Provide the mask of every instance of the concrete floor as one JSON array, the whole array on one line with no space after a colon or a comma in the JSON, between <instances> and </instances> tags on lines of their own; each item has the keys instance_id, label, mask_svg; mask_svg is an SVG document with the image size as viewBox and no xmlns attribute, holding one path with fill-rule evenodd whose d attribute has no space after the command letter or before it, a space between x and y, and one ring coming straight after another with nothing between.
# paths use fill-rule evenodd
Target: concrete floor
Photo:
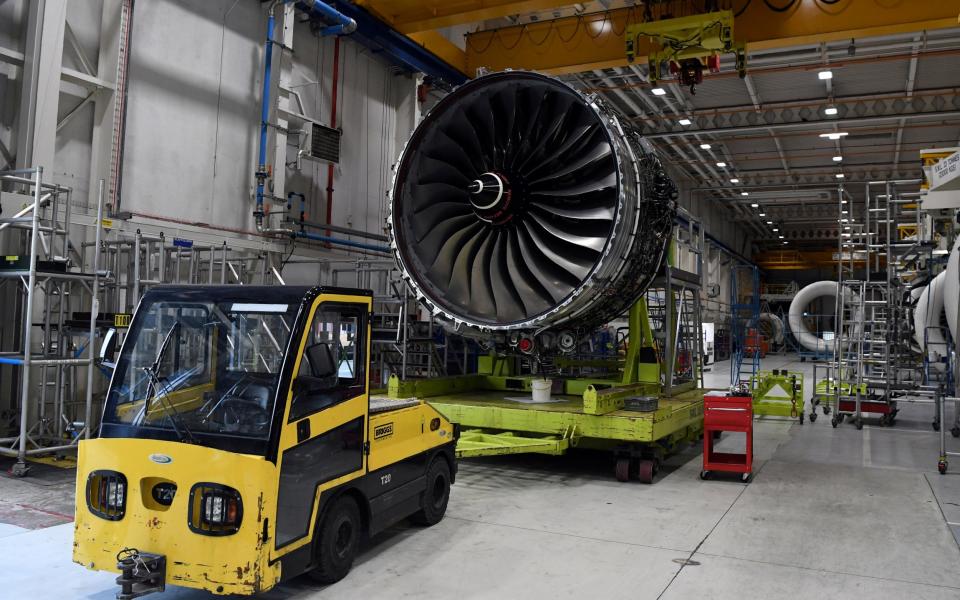
<instances>
[{"instance_id":1,"label":"concrete floor","mask_svg":"<svg viewBox=\"0 0 960 600\"><path fill-rule=\"evenodd\" d=\"M932 405L906 404L893 428L882 428L871 419L860 432L847 423L835 429L822 417L813 424L763 418L755 424L756 476L748 486L733 480L700 481L700 448L693 447L672 458L654 485L620 484L612 479L612 461L604 454L575 453L564 457L516 457L462 462L445 520L429 530L402 524L371 541L346 580L324 589L301 577L274 590L263 598L584 598L745 599L794 598L960 598L960 460L954 474L937 474L938 439L931 429ZM0 581L11 598L114 598L113 575L86 571L70 562L73 473L46 467L24 481L0 476ZM809 395L813 367L789 357L769 357L762 367L804 370ZM726 387L729 367L721 362L707 378L707 385ZM183 589L171 589L158 598L199 599L210 595Z\"/></svg>"}]
</instances>

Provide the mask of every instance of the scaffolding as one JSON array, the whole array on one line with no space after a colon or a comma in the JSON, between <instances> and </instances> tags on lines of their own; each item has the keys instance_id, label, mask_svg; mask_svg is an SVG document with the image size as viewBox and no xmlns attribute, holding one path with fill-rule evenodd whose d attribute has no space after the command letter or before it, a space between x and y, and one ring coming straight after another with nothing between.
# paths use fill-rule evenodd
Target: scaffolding
<instances>
[{"instance_id":1,"label":"scaffolding","mask_svg":"<svg viewBox=\"0 0 960 600\"><path fill-rule=\"evenodd\" d=\"M685 211L681 211L682 218L673 229L671 248L671 257L663 267L659 276L654 279L645 296L653 336L656 341L662 366L661 382L663 394L668 397L703 386L703 339L701 297L704 270L705 234L702 224Z\"/></svg>"},{"instance_id":2,"label":"scaffolding","mask_svg":"<svg viewBox=\"0 0 960 600\"><path fill-rule=\"evenodd\" d=\"M478 349L466 339L448 332L436 322L432 314L421 316L416 300L403 278L393 259L360 259L332 261L329 273L329 284L336 286L348 286L371 290L373 294L373 315L371 325L371 389L385 389L391 375L397 375L400 379L441 377L453 374L465 374L471 357Z\"/></svg>"},{"instance_id":3,"label":"scaffolding","mask_svg":"<svg viewBox=\"0 0 960 600\"><path fill-rule=\"evenodd\" d=\"M23 328L10 336L12 349L0 351L0 363L13 368L11 402L18 398L16 435L0 439L0 455L17 457L11 472L19 476L28 474L27 457L73 450L79 438L90 438L93 406L93 388L86 384L80 422L72 396L78 379L77 369L85 367L87 383L93 378L96 319L95 299L98 295L101 273L95 257L90 271L83 271L76 260L76 247L70 240L71 206L69 188L43 181L43 167L0 172L0 186L22 191L8 194L30 202L22 210L10 217L0 219L0 230L9 229L6 247L18 248L19 255L7 255L0 273L0 287L16 286L15 290L4 289L3 293L16 297L9 323ZM85 296L92 308L85 327L70 320L71 300ZM100 180L94 238L99 242L102 234L103 184ZM76 344L72 338L81 338L81 345Z\"/></svg>"},{"instance_id":4,"label":"scaffolding","mask_svg":"<svg viewBox=\"0 0 960 600\"><path fill-rule=\"evenodd\" d=\"M105 387L105 379L96 378L97 373L111 374L95 357L98 336L113 328L122 336L143 293L155 284L282 284L279 252L233 248L224 240L204 245L160 233L106 231L113 223L104 217L104 194L101 180L95 222L73 213L70 188L44 181L42 167L0 173L4 202L25 204L23 209L8 217L0 218L0 238L4 250L0 270L0 296L9 307L8 318L0 322L0 365L5 394L9 394L6 437L0 437L0 454L17 458L12 473L23 476L29 471L28 458L51 454L62 456L96 431L101 399L96 391ZM93 240L76 244L71 238L71 230L92 229Z\"/></svg>"},{"instance_id":5,"label":"scaffolding","mask_svg":"<svg viewBox=\"0 0 960 600\"><path fill-rule=\"evenodd\" d=\"M835 428L845 417L850 417L858 429L863 428L863 414L880 414L880 425L892 425L898 412L897 401L934 402L941 389L924 381L923 364L913 348L907 285L919 277L930 261L932 245L917 238L901 239L902 231L919 231L920 217L913 194L904 192L904 187L919 184L918 180L867 182L863 212L859 214L842 184L838 189L838 216L843 229L838 246L838 286L836 300L836 336L832 366L827 375L833 398L834 415L832 423Z\"/></svg>"},{"instance_id":6,"label":"scaffolding","mask_svg":"<svg viewBox=\"0 0 960 600\"><path fill-rule=\"evenodd\" d=\"M731 292L730 381L731 387L750 380L760 371L760 360L762 352L762 341L759 329L760 313L760 288L758 267L751 265L734 265L731 270Z\"/></svg>"}]
</instances>

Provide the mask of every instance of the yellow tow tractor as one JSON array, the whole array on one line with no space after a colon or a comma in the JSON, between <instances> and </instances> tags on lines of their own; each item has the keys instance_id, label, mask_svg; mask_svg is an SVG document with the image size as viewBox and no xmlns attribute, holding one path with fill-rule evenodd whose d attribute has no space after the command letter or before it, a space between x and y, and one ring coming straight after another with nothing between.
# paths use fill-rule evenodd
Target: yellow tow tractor
<instances>
[{"instance_id":1,"label":"yellow tow tractor","mask_svg":"<svg viewBox=\"0 0 960 600\"><path fill-rule=\"evenodd\" d=\"M433 408L415 399L370 398L368 389L371 295L368 291L328 287L164 286L152 288L142 299L114 367L98 438L80 442L73 560L90 569L118 572L119 598L128 599L163 590L166 584L203 589L219 594L256 594L304 572L327 584L343 578L351 568L360 540L408 516L426 526L442 520L457 469L454 450L459 431Z\"/></svg>"}]
</instances>

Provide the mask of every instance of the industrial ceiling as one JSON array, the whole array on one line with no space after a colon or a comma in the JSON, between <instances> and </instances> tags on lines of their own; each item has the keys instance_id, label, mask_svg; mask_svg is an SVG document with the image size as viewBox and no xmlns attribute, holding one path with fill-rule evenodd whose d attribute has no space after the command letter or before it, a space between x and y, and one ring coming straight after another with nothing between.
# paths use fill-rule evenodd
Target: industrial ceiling
<instances>
[{"instance_id":1,"label":"industrial ceiling","mask_svg":"<svg viewBox=\"0 0 960 600\"><path fill-rule=\"evenodd\" d=\"M359 0L402 32L416 36L434 35L459 46L462 56L445 48L451 63L472 76L477 67L534 69L556 74L579 89L597 94L630 118L688 179L694 193L730 206L732 218L750 232L757 249L834 247L842 229L838 220L838 187L842 184L854 202L862 202L866 181L921 177L919 149L960 146L960 68L955 67L960 53L959 1L880 3L859 0L744 0L636 2L609 0L571 4L555 0L501 1L457 1ZM651 85L646 59L628 62L624 49L624 34L627 23L702 13L706 9L729 9L735 13L735 37L746 44L747 74L739 78L732 55L722 55L720 73L708 74L694 94L671 78Z\"/></svg>"}]
</instances>

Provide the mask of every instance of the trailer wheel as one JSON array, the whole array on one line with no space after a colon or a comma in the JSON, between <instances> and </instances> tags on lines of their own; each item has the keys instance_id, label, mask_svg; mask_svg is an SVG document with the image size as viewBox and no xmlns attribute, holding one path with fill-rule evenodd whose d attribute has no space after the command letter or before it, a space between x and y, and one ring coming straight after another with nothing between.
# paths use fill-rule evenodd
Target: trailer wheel
<instances>
[{"instance_id":1,"label":"trailer wheel","mask_svg":"<svg viewBox=\"0 0 960 600\"><path fill-rule=\"evenodd\" d=\"M427 471L426 478L426 489L422 496L420 511L411 516L411 521L424 526L431 526L443 519L449 499L450 487L450 470L446 460L438 455L433 461Z\"/></svg>"},{"instance_id":2,"label":"trailer wheel","mask_svg":"<svg viewBox=\"0 0 960 600\"><path fill-rule=\"evenodd\" d=\"M655 464L653 460L645 459L640 461L638 465L637 476L638 480L642 483L649 484L653 483L655 472Z\"/></svg>"},{"instance_id":3,"label":"trailer wheel","mask_svg":"<svg viewBox=\"0 0 960 600\"><path fill-rule=\"evenodd\" d=\"M335 583L347 575L351 568L358 549L362 531L362 522L359 509L354 499L348 496L343 496L336 501L327 514L321 526L318 548L318 567L308 573L314 580L326 584Z\"/></svg>"},{"instance_id":4,"label":"trailer wheel","mask_svg":"<svg viewBox=\"0 0 960 600\"><path fill-rule=\"evenodd\" d=\"M630 458L624 457L620 458L617 458L615 468L615 477L620 482L627 482L630 478L630 465L631 461Z\"/></svg>"}]
</instances>

